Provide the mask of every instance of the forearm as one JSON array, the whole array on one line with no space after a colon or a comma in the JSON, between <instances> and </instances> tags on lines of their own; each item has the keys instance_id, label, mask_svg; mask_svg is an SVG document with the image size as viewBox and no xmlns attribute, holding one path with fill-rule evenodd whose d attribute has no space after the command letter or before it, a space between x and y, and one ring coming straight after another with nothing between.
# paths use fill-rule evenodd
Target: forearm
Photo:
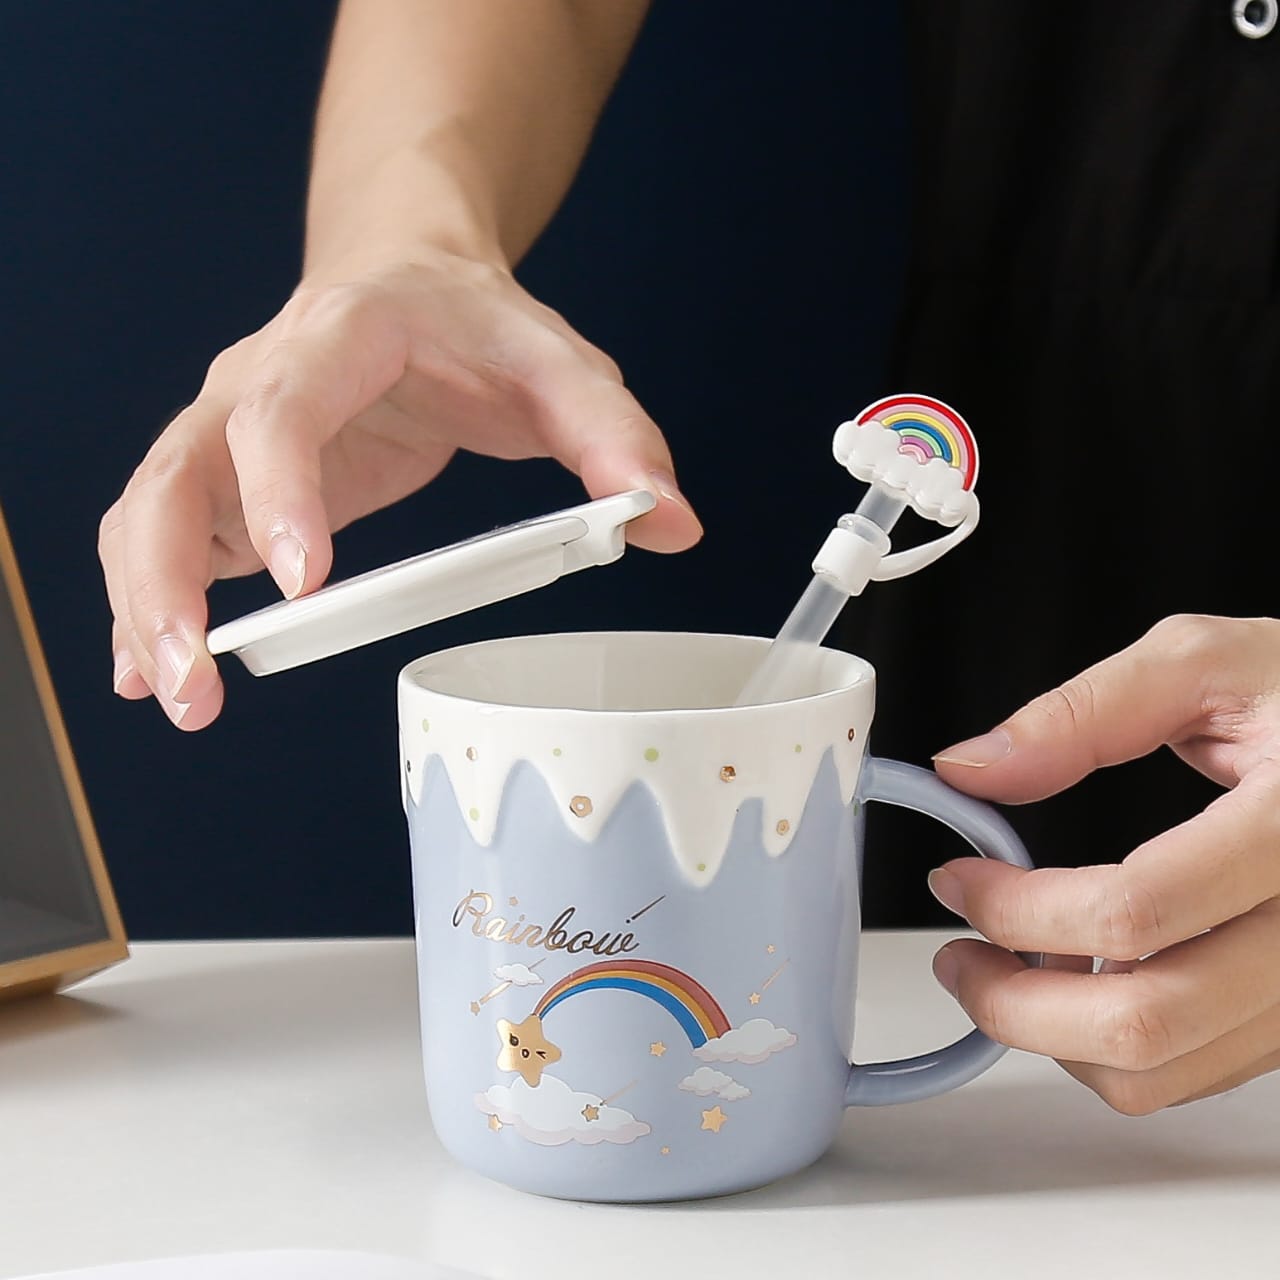
<instances>
[{"instance_id":1,"label":"forearm","mask_svg":"<svg viewBox=\"0 0 1280 1280\"><path fill-rule=\"evenodd\" d=\"M339 271L413 253L416 247L441 247L485 260L513 263L525 252L553 214L575 174L601 109L635 38L649 0L342 0L318 113L308 214L306 269L309 274Z\"/></svg>"}]
</instances>

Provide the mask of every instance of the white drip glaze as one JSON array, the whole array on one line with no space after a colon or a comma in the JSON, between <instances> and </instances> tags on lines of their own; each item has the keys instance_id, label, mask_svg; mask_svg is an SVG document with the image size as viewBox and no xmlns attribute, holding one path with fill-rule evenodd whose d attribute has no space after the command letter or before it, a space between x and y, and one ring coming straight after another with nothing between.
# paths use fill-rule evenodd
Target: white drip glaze
<instances>
[{"instance_id":1,"label":"white drip glaze","mask_svg":"<svg viewBox=\"0 0 1280 1280\"><path fill-rule=\"evenodd\" d=\"M789 848L824 756L831 751L843 801L855 793L873 712L874 683L870 676L831 692L781 703L710 710L611 711L497 705L423 687L409 669L400 681L401 778L417 804L430 760L440 758L464 819L478 845L492 843L509 774L519 762L529 762L544 779L570 832L589 842L598 836L624 794L639 780L649 789L661 810L673 856L692 883L709 883L721 864L738 811L750 799L762 800L762 844L773 857Z\"/></svg>"}]
</instances>

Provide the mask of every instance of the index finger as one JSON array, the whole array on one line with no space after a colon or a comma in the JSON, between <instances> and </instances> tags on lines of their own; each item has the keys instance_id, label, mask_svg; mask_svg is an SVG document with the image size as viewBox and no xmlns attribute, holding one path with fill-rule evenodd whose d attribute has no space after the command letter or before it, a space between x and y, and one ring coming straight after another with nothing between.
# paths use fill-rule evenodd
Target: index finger
<instances>
[{"instance_id":1,"label":"index finger","mask_svg":"<svg viewBox=\"0 0 1280 1280\"><path fill-rule=\"evenodd\" d=\"M1237 665L1234 654L1241 634L1220 619L1166 618L1133 644L1024 706L992 732L948 748L934 757L940 777L968 793L997 802L1020 803L1041 799L1071 786L1096 769L1136 759L1164 745L1185 742L1203 731L1210 717L1209 694L1220 669Z\"/></svg>"},{"instance_id":2,"label":"index finger","mask_svg":"<svg viewBox=\"0 0 1280 1280\"><path fill-rule=\"evenodd\" d=\"M946 864L929 878L936 895L994 943L1017 951L1055 951L1132 961L1195 936L1280 895L1280 767L1258 770L1193 818L1143 844L1119 864L1023 871L991 861L964 858Z\"/></svg>"}]
</instances>

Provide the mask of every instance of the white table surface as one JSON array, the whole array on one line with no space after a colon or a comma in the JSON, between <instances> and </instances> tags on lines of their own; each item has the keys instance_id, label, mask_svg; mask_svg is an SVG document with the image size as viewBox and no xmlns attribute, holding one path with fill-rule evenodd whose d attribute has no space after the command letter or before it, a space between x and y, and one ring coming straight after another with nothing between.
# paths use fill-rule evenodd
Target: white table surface
<instances>
[{"instance_id":1,"label":"white table surface","mask_svg":"<svg viewBox=\"0 0 1280 1280\"><path fill-rule=\"evenodd\" d=\"M490 1183L455 1166L432 1137L420 1078L413 951L407 940L140 945L129 962L64 996L0 1008L0 1277L114 1261L226 1250L300 1247L366 1250L434 1261L498 1280L626 1280L631 1277L745 1278L1006 1276L1047 1280L1280 1277L1280 1075L1221 1098L1137 1120L1117 1116L1048 1061L1011 1053L988 1076L949 1096L915 1105L849 1113L838 1144L813 1170L762 1191L699 1204L644 1208L591 1206L541 1200ZM928 959L944 933L869 934L864 952L858 1048L860 1059L921 1051L964 1029L963 1018L930 977Z\"/></svg>"}]
</instances>

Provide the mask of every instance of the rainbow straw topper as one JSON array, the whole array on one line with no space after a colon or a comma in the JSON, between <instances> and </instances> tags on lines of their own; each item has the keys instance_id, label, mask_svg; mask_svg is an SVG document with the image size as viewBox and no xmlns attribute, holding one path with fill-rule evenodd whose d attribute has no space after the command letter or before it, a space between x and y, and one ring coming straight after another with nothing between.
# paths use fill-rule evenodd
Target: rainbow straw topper
<instances>
[{"instance_id":1,"label":"rainbow straw topper","mask_svg":"<svg viewBox=\"0 0 1280 1280\"><path fill-rule=\"evenodd\" d=\"M868 582L897 579L927 566L970 536L979 521L979 504L973 489L978 470L978 450L972 433L960 414L941 401L921 395L896 394L877 401L837 428L833 441L833 455L854 477L870 486L855 511L841 517L812 561L813 578L787 618L766 655L741 690L736 705L752 705L788 696L799 648L820 645L850 597L861 595ZM890 531L907 508L952 530L946 535L908 550L891 554Z\"/></svg>"},{"instance_id":2,"label":"rainbow straw topper","mask_svg":"<svg viewBox=\"0 0 1280 1280\"><path fill-rule=\"evenodd\" d=\"M977 526L980 508L974 489L978 471L978 450L971 429L958 412L940 400L921 395L899 394L880 399L835 430L833 456L856 478L872 486L856 514L842 518L815 559L813 572L833 580L850 595L859 594L868 582L899 578L927 566L968 537ZM908 505L923 517L953 530L950 534L907 551L891 554L888 530Z\"/></svg>"},{"instance_id":3,"label":"rainbow straw topper","mask_svg":"<svg viewBox=\"0 0 1280 1280\"><path fill-rule=\"evenodd\" d=\"M958 524L976 500L972 491L978 475L978 450L972 432L959 413L941 401L922 396L896 395L883 398L864 409L853 421L840 425L833 441L834 456L860 480L903 491L917 511L946 525Z\"/></svg>"}]
</instances>

